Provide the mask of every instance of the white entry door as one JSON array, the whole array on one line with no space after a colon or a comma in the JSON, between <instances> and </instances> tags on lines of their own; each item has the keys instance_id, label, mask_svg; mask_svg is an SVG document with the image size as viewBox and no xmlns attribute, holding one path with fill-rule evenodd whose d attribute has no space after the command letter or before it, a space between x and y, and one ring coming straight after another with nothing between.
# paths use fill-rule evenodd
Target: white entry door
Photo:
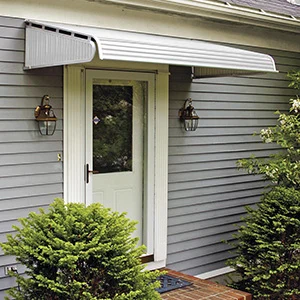
<instances>
[{"instance_id":1,"label":"white entry door","mask_svg":"<svg viewBox=\"0 0 300 300\"><path fill-rule=\"evenodd\" d=\"M115 211L126 212L128 217L139 222L134 236L139 237L139 244L145 243L144 225L146 225L144 218L147 214L144 210L147 206L145 202L147 195L145 191L145 157L145 149L147 142L144 137L146 122L145 104L148 96L148 81L138 80L138 73L128 73L105 71L87 70L86 77L86 108L87 146L86 152L87 156L87 204L99 202Z\"/></svg>"}]
</instances>

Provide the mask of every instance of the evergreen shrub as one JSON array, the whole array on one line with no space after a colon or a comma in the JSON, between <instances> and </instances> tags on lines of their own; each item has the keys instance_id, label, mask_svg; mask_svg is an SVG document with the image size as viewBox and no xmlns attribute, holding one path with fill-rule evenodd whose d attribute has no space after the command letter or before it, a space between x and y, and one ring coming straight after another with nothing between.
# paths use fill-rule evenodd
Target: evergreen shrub
<instances>
[{"instance_id":1,"label":"evergreen shrub","mask_svg":"<svg viewBox=\"0 0 300 300\"><path fill-rule=\"evenodd\" d=\"M239 281L231 284L231 286L252 293L255 299L270 299L274 300L291 299L300 299L300 191L290 188L277 186L263 196L257 210L248 207L248 216L244 218L245 224L239 229L239 233L235 236L238 240L236 251L238 256L227 263L236 270L240 277Z\"/></svg>"},{"instance_id":2,"label":"evergreen shrub","mask_svg":"<svg viewBox=\"0 0 300 300\"><path fill-rule=\"evenodd\" d=\"M131 235L135 229L135 222L131 221L123 214L112 212L98 204L93 204L87 207L76 203L64 204L63 199L57 199L51 204L48 213L41 209L39 214L31 212L28 218L21 219L21 227L14 226L17 232L15 236L7 235L8 242L1 244L5 254L15 255L17 260L26 267L26 277L12 272L11 275L16 277L19 288L13 288L8 291L9 295L18 300L96 300L100 299L129 300L161 299L155 288L159 287L159 283L156 279L159 275L159 271L153 272L145 271L140 259L145 250L143 246L137 247L137 238L132 238Z\"/></svg>"},{"instance_id":3,"label":"evergreen shrub","mask_svg":"<svg viewBox=\"0 0 300 300\"><path fill-rule=\"evenodd\" d=\"M238 161L238 167L247 169L250 174L260 174L270 183L269 190L262 198L256 210L248 208L248 217L244 218L245 224L235 236L237 238L236 249L237 257L228 261L228 265L234 268L237 272L239 280L231 282L230 286L253 293L254 299L265 300L281 300L285 299L300 300L300 100L298 95L290 99L291 107L289 113L276 112L279 116L277 125L260 131L260 135L264 143L276 143L283 149L266 159L253 157ZM291 81L290 87L300 90L300 71L294 71L288 74Z\"/></svg>"}]
</instances>

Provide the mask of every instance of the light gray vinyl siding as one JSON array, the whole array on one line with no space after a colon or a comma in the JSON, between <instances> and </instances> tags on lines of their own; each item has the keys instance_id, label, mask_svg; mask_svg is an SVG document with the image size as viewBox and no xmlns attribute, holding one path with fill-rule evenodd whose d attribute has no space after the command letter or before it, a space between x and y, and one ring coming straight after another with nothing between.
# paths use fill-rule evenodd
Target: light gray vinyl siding
<instances>
[{"instance_id":1,"label":"light gray vinyl siding","mask_svg":"<svg viewBox=\"0 0 300 300\"><path fill-rule=\"evenodd\" d=\"M5 242L7 233L13 233L12 225L17 223L17 218L26 217L30 211L37 211L39 207L47 207L54 198L63 196L63 173L62 162L57 161L57 154L63 154L62 141L63 134L62 129L62 112L63 80L61 67L27 71L23 71L24 63L24 20L12 18L0 17L0 242ZM54 135L50 137L42 137L39 133L37 123L34 119L34 108L39 105L44 94L50 94L51 103L58 118L57 129ZM14 259L9 256L4 256L0 249L0 299L4 299L5 290L14 284L13 279L4 275L4 267L14 263ZM25 269L19 265L18 271L22 273Z\"/></svg>"},{"instance_id":2,"label":"light gray vinyl siding","mask_svg":"<svg viewBox=\"0 0 300 300\"><path fill-rule=\"evenodd\" d=\"M238 171L236 167L236 161L254 154L259 157L267 157L270 153L274 153L279 149L277 145L271 144L262 144L259 137L251 135L268 126L275 125L277 117L273 112L277 110L287 111L289 99L296 93L288 87L287 71L300 67L300 54L273 50L248 48L255 51L270 54L274 57L280 73L276 74L264 74L252 76L208 78L191 81L190 76L190 67L170 67L169 154L168 251L167 264L169 268L195 275L225 267L225 260L232 256L229 252L231 246L225 244L222 240L233 240L232 235L236 230L235 224L240 224L241 217L245 215L244 205L255 205L259 199L266 183L258 176L249 175L244 171ZM193 103L200 118L197 132L185 132L178 118L178 111L189 96L193 99Z\"/></svg>"}]
</instances>

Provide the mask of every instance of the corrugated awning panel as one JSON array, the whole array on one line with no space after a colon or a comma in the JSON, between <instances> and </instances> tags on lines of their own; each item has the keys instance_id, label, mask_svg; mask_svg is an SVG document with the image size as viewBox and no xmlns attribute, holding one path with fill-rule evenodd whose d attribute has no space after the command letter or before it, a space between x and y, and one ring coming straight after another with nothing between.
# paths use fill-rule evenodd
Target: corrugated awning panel
<instances>
[{"instance_id":1,"label":"corrugated awning panel","mask_svg":"<svg viewBox=\"0 0 300 300\"><path fill-rule=\"evenodd\" d=\"M101 47L102 59L132 61L159 63L174 65L220 68L228 69L262 71L275 71L275 64L273 58L267 55L238 49L201 41L159 36L149 35L137 33L128 33L124 36L119 32L108 30L102 30L99 34L97 44Z\"/></svg>"},{"instance_id":2,"label":"corrugated awning panel","mask_svg":"<svg viewBox=\"0 0 300 300\"><path fill-rule=\"evenodd\" d=\"M236 70L242 70L252 72L276 72L275 62L271 56L263 54L196 40L171 37L140 33L71 25L52 23L43 23L28 21L29 24L25 30L32 30L33 26L42 26L42 28L35 27L40 36L46 35L49 40L49 30L52 35L57 35L57 44L59 51L59 62L52 62L52 65L76 63L85 57L78 57L78 53L89 53L87 61L90 61L93 47L92 43L95 41L97 45L100 60L110 60L157 63L175 65ZM47 50L44 37L34 36L34 43L29 39L26 43L26 51L32 52L31 47L38 47L44 51L52 52L52 48ZM64 43L64 39L75 40L80 51L71 50L71 45L60 46ZM37 67L43 63L39 62L35 63L31 61L31 68ZM85 42L78 42L79 38ZM55 55L53 55L52 60L55 60ZM27 60L25 65L29 67ZM86 37L85 41L82 37Z\"/></svg>"}]
</instances>

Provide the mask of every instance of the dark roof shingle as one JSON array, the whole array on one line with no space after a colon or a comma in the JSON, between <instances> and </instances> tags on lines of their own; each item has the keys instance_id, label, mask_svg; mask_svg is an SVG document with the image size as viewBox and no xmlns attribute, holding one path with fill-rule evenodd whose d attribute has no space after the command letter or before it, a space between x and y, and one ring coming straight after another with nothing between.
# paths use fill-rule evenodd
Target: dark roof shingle
<instances>
[{"instance_id":1,"label":"dark roof shingle","mask_svg":"<svg viewBox=\"0 0 300 300\"><path fill-rule=\"evenodd\" d=\"M234 4L241 6L254 8L259 9L261 9L267 12L270 12L280 14L297 17L300 17L300 6L298 5L292 4L286 0L225 0L227 1L226 2ZM221 2L225 2L226 1L221 1Z\"/></svg>"}]
</instances>

